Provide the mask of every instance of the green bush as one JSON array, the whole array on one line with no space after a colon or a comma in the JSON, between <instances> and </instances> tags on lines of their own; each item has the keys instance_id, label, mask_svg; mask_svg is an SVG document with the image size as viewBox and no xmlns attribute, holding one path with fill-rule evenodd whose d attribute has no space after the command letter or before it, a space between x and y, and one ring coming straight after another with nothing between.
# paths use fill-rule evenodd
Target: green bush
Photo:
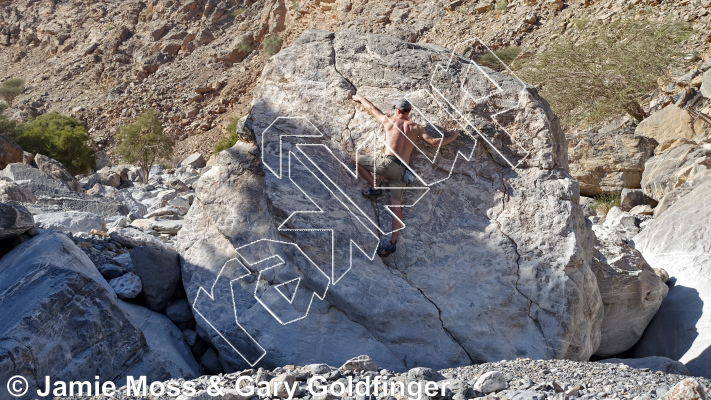
<instances>
[{"instance_id":1,"label":"green bush","mask_svg":"<svg viewBox=\"0 0 711 400\"><path fill-rule=\"evenodd\" d=\"M282 41L280 37L276 34L272 34L265 38L263 44L263 48L265 52L269 57L277 53L281 49Z\"/></svg>"},{"instance_id":2,"label":"green bush","mask_svg":"<svg viewBox=\"0 0 711 400\"><path fill-rule=\"evenodd\" d=\"M0 104L0 135L6 135L15 138L20 135L22 128L22 123L14 120L9 119L7 116L3 115L3 112L9 107L5 104Z\"/></svg>"},{"instance_id":3,"label":"green bush","mask_svg":"<svg viewBox=\"0 0 711 400\"><path fill-rule=\"evenodd\" d=\"M237 8L231 12L231 15L234 17L236 17L243 14L246 10L246 8Z\"/></svg>"},{"instance_id":4,"label":"green bush","mask_svg":"<svg viewBox=\"0 0 711 400\"><path fill-rule=\"evenodd\" d=\"M506 13L508 9L508 5L509 5L508 1L504 0L498 0L496 4L496 8L504 13Z\"/></svg>"},{"instance_id":5,"label":"green bush","mask_svg":"<svg viewBox=\"0 0 711 400\"><path fill-rule=\"evenodd\" d=\"M609 210L614 207L619 207L621 203L621 198L620 194L602 194L594 197L593 207L597 213L602 214L606 216Z\"/></svg>"},{"instance_id":6,"label":"green bush","mask_svg":"<svg viewBox=\"0 0 711 400\"><path fill-rule=\"evenodd\" d=\"M238 44L237 46L237 50L245 54L245 55L249 55L253 50L253 47L249 45L245 39L246 38L242 38Z\"/></svg>"},{"instance_id":7,"label":"green bush","mask_svg":"<svg viewBox=\"0 0 711 400\"><path fill-rule=\"evenodd\" d=\"M238 118L231 118L230 122L226 128L226 130L229 135L218 142L214 147L214 153L218 153L232 147L236 144L239 139L239 135L237 131Z\"/></svg>"},{"instance_id":8,"label":"green bush","mask_svg":"<svg viewBox=\"0 0 711 400\"><path fill-rule=\"evenodd\" d=\"M595 124L625 112L640 122L647 115L638 101L658 86L657 79L667 74L670 67L681 58L679 44L690 36L691 28L684 22L639 20L624 18L611 23L581 19L575 24L578 28L552 41L543 51L531 58L516 72L521 78L540 87L541 95L548 100L557 114L568 124L586 123Z\"/></svg>"},{"instance_id":9,"label":"green bush","mask_svg":"<svg viewBox=\"0 0 711 400\"><path fill-rule=\"evenodd\" d=\"M25 151L43 154L60 162L74 175L84 173L95 167L95 157L94 150L88 144L90 140L81 120L62 115L56 112L41 115L24 125L22 132L15 140Z\"/></svg>"},{"instance_id":10,"label":"green bush","mask_svg":"<svg viewBox=\"0 0 711 400\"><path fill-rule=\"evenodd\" d=\"M520 47L513 46L495 50L489 51L485 53L477 59L477 62L494 70L499 72L504 71L519 54L521 51Z\"/></svg>"},{"instance_id":11,"label":"green bush","mask_svg":"<svg viewBox=\"0 0 711 400\"><path fill-rule=\"evenodd\" d=\"M11 78L6 80L0 84L0 95L10 107L12 105L12 101L23 91L25 80L18 78Z\"/></svg>"},{"instance_id":12,"label":"green bush","mask_svg":"<svg viewBox=\"0 0 711 400\"><path fill-rule=\"evenodd\" d=\"M143 171L143 182L147 183L151 167L159 160L169 158L172 154L173 144L173 140L163 133L162 124L159 118L159 114L154 110L149 109L140 114L136 121L121 128L117 138L120 142L117 147L117 151L127 162L140 165Z\"/></svg>"}]
</instances>

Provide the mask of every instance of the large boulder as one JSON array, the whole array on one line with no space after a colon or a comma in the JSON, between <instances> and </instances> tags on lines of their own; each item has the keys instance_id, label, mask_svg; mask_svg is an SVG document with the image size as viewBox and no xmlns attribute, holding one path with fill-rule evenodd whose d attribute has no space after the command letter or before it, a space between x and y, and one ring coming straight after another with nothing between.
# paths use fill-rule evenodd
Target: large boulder
<instances>
[{"instance_id":1,"label":"large boulder","mask_svg":"<svg viewBox=\"0 0 711 400\"><path fill-rule=\"evenodd\" d=\"M167 306L180 279L180 257L178 253L173 250L159 247L147 246L149 247L138 247L131 249L130 254L133 264L133 268L132 272L139 276L141 280L143 291L143 296L149 309L156 311L162 311Z\"/></svg>"},{"instance_id":2,"label":"large boulder","mask_svg":"<svg viewBox=\"0 0 711 400\"><path fill-rule=\"evenodd\" d=\"M13 138L5 135L0 135L0 170L4 169L8 164L15 163L22 163L24 151L14 140Z\"/></svg>"},{"instance_id":3,"label":"large boulder","mask_svg":"<svg viewBox=\"0 0 711 400\"><path fill-rule=\"evenodd\" d=\"M52 229L67 233L73 234L81 232L89 233L93 230L102 231L106 230L105 220L100 216L92 213L73 211L66 211L64 212L41 213L34 216L37 227L44 229Z\"/></svg>"},{"instance_id":4,"label":"large boulder","mask_svg":"<svg viewBox=\"0 0 711 400\"><path fill-rule=\"evenodd\" d=\"M51 158L41 154L38 154L34 156L34 161L40 171L63 182L71 191L78 192L82 192L83 190L80 184L72 174L67 169L63 164Z\"/></svg>"},{"instance_id":5,"label":"large boulder","mask_svg":"<svg viewBox=\"0 0 711 400\"><path fill-rule=\"evenodd\" d=\"M113 380L125 375L131 366L140 360L148 350L144 336L120 308L115 294L84 252L63 234L46 231L20 245L0 260L0 303L2 307L2 322L0 329L0 378L5 383L11 376L21 375L29 381L29 395L39 388L44 388L45 375L63 381L92 379L98 375L102 381ZM3 383L0 387L0 398L10 398Z\"/></svg>"},{"instance_id":6,"label":"large boulder","mask_svg":"<svg viewBox=\"0 0 711 400\"><path fill-rule=\"evenodd\" d=\"M63 182L44 173L38 169L22 163L14 163L6 166L0 173L0 175L10 179L27 190L37 198L44 196L69 193L69 189Z\"/></svg>"},{"instance_id":7,"label":"large boulder","mask_svg":"<svg viewBox=\"0 0 711 400\"><path fill-rule=\"evenodd\" d=\"M134 228L121 228L109 233L111 239L120 244L126 247L131 247L129 248L147 246L166 247L167 245L159 239Z\"/></svg>"},{"instance_id":8,"label":"large boulder","mask_svg":"<svg viewBox=\"0 0 711 400\"><path fill-rule=\"evenodd\" d=\"M662 356L683 362L694 376L711 377L711 274L711 204L708 200L711 196L711 180L707 180L678 200L659 217L650 222L644 230L634 238L636 247L652 267L665 269L671 277L669 293L638 343L633 350L633 357Z\"/></svg>"},{"instance_id":9,"label":"large boulder","mask_svg":"<svg viewBox=\"0 0 711 400\"><path fill-rule=\"evenodd\" d=\"M653 157L646 162L641 184L645 194L660 202L664 196L687 181L695 174L711 168L711 143L703 144L686 143L670 148L662 153Z\"/></svg>"},{"instance_id":10,"label":"large boulder","mask_svg":"<svg viewBox=\"0 0 711 400\"><path fill-rule=\"evenodd\" d=\"M579 205L579 186L567 172L566 139L546 102L520 82L487 69L504 92L490 97L489 81L467 63L440 46L407 43L385 36L308 30L289 48L283 49L267 63L254 93L254 102L246 124L258 142L241 141L216 157L215 163L194 185L197 194L178 236L184 284L190 301L197 299L193 310L198 326L219 351L220 360L227 371L245 367L245 360L267 366L321 362L337 366L358 355L370 355L379 367L402 370L417 366L439 368L518 357L587 359L599 346L603 305L591 267L592 233ZM390 231L391 216L381 202L372 203L359 194L365 184L338 162L371 151L384 152L383 143L369 141L382 132L379 123L349 99L357 90L384 110L391 110L390 101L405 94L417 109L412 118L423 124L429 119L428 132L436 137L443 126L465 123L441 108L428 90L430 82L472 121L478 110L504 110L519 105L500 120L501 128L484 118L476 118L482 136L463 135L443 150L415 151L410 166L432 190L427 194L423 182L406 191L405 224L396 253L383 261L374 254L379 241ZM288 218L295 211L321 209L326 215L307 213ZM466 94L461 92L461 80L468 81ZM298 148L295 143L325 145ZM433 60L441 60L433 77ZM437 153L435 166L427 159ZM319 170L308 167L311 159Z\"/></svg>"},{"instance_id":11,"label":"large boulder","mask_svg":"<svg viewBox=\"0 0 711 400\"><path fill-rule=\"evenodd\" d=\"M600 345L596 352L597 356L606 357L622 353L632 347L639 339L659 308L668 291L668 287L662 281L644 259L640 252L620 240L616 240L616 234L603 227L594 226L597 237L595 244L594 269L604 305L604 315Z\"/></svg>"},{"instance_id":12,"label":"large boulder","mask_svg":"<svg viewBox=\"0 0 711 400\"><path fill-rule=\"evenodd\" d=\"M590 197L606 193L618 193L624 189L639 189L646 161L654 155L654 149L658 144L656 140L644 136L636 135L633 127L622 127L617 129L586 132L577 133L568 137L568 146L570 173L579 182L581 195Z\"/></svg>"},{"instance_id":13,"label":"large boulder","mask_svg":"<svg viewBox=\"0 0 711 400\"><path fill-rule=\"evenodd\" d=\"M200 153L193 153L187 157L178 164L178 167L187 167L198 168L202 168L206 166L206 161Z\"/></svg>"},{"instance_id":14,"label":"large boulder","mask_svg":"<svg viewBox=\"0 0 711 400\"><path fill-rule=\"evenodd\" d=\"M649 137L654 139L660 143L669 140L682 138L694 140L702 140L708 137L708 123L702 118L696 118L687 111L673 104L671 104L652 114L637 125L635 132L636 135Z\"/></svg>"}]
</instances>

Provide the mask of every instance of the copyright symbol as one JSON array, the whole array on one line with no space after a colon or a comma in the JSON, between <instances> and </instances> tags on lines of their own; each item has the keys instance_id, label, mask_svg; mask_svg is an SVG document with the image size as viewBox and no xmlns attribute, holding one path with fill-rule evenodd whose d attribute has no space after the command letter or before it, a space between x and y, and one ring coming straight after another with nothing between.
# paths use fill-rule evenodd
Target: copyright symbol
<instances>
[{"instance_id":1,"label":"copyright symbol","mask_svg":"<svg viewBox=\"0 0 711 400\"><path fill-rule=\"evenodd\" d=\"M10 395L14 397L18 397L22 396L27 393L29 387L28 382L25 378L19 375L17 375L10 378L7 383L7 389Z\"/></svg>"}]
</instances>

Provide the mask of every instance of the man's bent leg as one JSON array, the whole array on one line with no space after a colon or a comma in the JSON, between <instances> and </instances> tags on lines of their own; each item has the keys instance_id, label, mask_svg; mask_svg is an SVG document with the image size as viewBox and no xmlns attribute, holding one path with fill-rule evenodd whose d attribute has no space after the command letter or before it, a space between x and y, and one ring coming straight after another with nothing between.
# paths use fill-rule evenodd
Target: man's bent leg
<instances>
[{"instance_id":1,"label":"man's bent leg","mask_svg":"<svg viewBox=\"0 0 711 400\"><path fill-rule=\"evenodd\" d=\"M370 187L375 187L374 177L370 170L363 165L361 165L360 160L363 156L357 154L356 158L356 162L358 174L361 176L369 183Z\"/></svg>"}]
</instances>

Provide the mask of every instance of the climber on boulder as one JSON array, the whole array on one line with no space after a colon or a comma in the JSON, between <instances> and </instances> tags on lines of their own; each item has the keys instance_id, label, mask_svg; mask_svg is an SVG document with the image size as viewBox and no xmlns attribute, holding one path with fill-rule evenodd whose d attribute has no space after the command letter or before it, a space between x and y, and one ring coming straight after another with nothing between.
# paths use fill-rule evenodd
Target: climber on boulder
<instances>
[{"instance_id":1,"label":"climber on boulder","mask_svg":"<svg viewBox=\"0 0 711 400\"><path fill-rule=\"evenodd\" d=\"M401 226L402 214L401 206L404 190L407 185L404 178L415 143L419 137L434 148L444 146L455 140L459 134L458 130L448 130L449 136L441 138L435 138L428 135L423 127L409 120L409 116L412 106L405 98L399 98L393 102L394 113L391 118L385 115L363 96L356 94L351 98L355 101L361 103L365 109L383 125L386 135L385 139L387 145L384 154L375 157L368 155L357 155L356 163L359 175L364 177L370 187L362 192L363 197L374 198L382 195L382 189L376 189L374 173L387 179L391 208L396 217L392 221L392 232L390 242L387 246L379 246L377 252L379 256L386 257L396 251L396 244Z\"/></svg>"}]
</instances>

